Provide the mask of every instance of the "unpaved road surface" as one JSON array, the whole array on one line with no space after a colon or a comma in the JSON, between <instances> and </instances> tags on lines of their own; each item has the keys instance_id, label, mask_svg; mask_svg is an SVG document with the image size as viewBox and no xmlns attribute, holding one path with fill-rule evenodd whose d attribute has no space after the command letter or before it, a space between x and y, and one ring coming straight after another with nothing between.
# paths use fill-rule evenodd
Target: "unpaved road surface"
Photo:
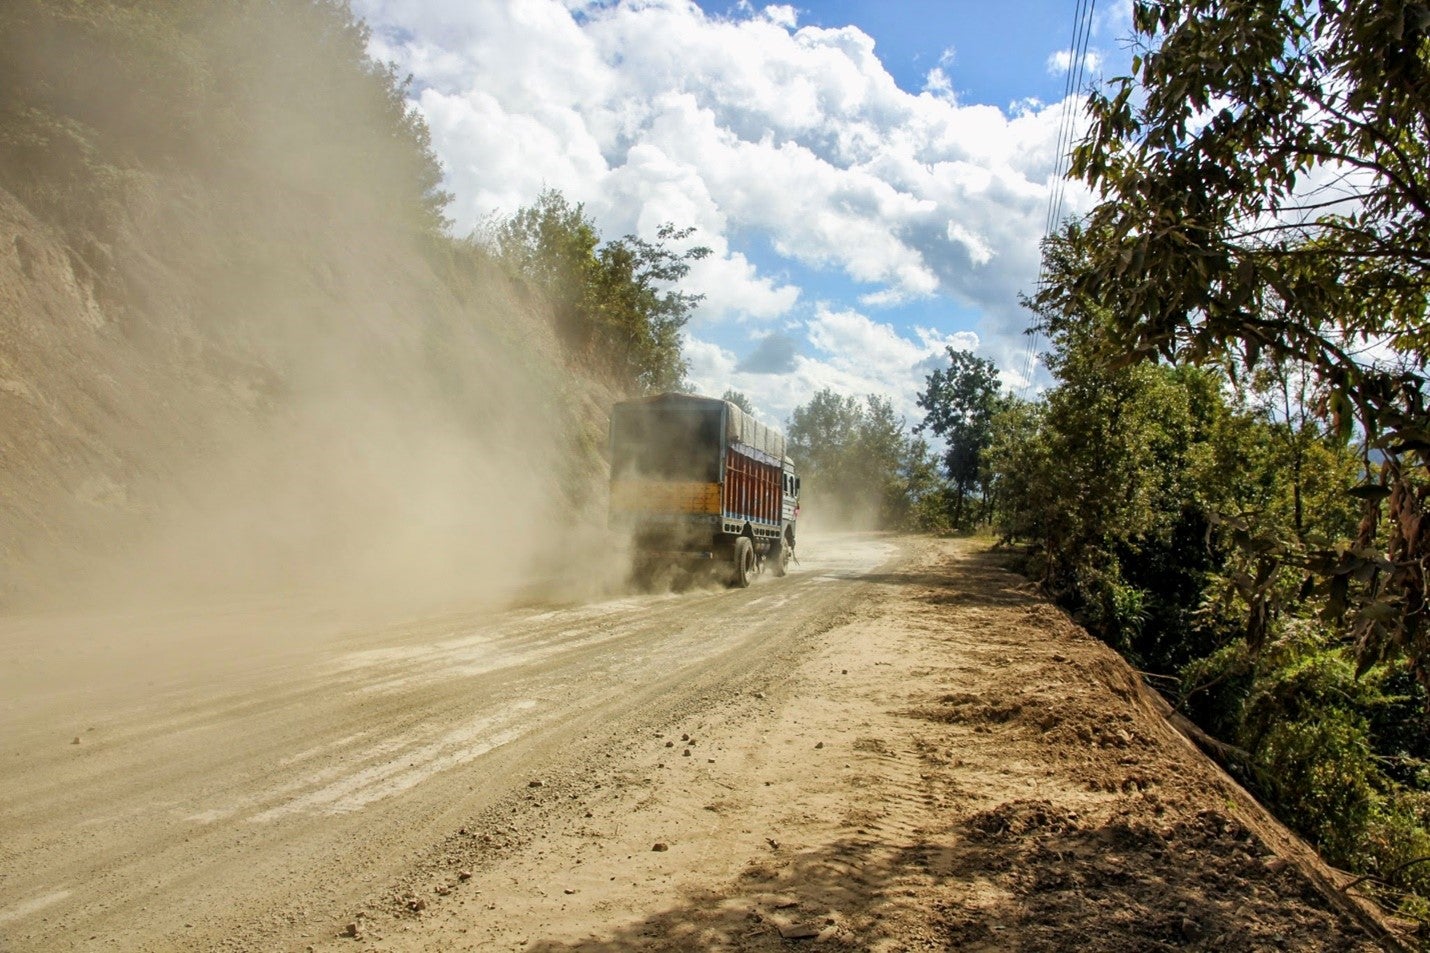
<instances>
[{"instance_id":1,"label":"unpaved road surface","mask_svg":"<svg viewBox=\"0 0 1430 953\"><path fill-rule=\"evenodd\" d=\"M207 617L11 621L0 632L4 775L0 775L0 950L777 950L799 945L866 950L1374 950L1392 942L1362 909L1329 889L1333 876L1162 720L1129 670L973 543L847 535L809 543L792 575L737 591L696 591L374 625L253 606Z\"/></svg>"}]
</instances>

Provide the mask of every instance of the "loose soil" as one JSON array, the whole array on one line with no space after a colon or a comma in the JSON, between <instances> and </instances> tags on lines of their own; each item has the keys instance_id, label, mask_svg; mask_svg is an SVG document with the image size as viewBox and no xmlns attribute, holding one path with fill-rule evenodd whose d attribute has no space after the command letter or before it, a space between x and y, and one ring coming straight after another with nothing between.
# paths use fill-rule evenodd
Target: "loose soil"
<instances>
[{"instance_id":1,"label":"loose soil","mask_svg":"<svg viewBox=\"0 0 1430 953\"><path fill-rule=\"evenodd\" d=\"M451 612L402 622L348 619L295 603L204 614L0 621L0 703L6 771L0 774L0 951L273 951L622 951L840 949L879 951L1370 950L1400 947L1395 935L1303 846L1173 728L1129 666L1037 595L982 542L849 535L805 540L792 574L739 590L705 589Z\"/></svg>"},{"instance_id":2,"label":"loose soil","mask_svg":"<svg viewBox=\"0 0 1430 953\"><path fill-rule=\"evenodd\" d=\"M731 698L631 740L600 783L578 793L549 792L535 779L526 800L537 810L473 823L433 854L423 872L355 914L321 949L448 950L776 950L798 946L879 951L1372 950L1400 946L1383 921L1336 886L1343 882L1162 718L1149 692L1121 659L1036 595L982 543L923 540L903 563L863 577L873 588L836 626L814 638L809 654L758 692Z\"/></svg>"}]
</instances>

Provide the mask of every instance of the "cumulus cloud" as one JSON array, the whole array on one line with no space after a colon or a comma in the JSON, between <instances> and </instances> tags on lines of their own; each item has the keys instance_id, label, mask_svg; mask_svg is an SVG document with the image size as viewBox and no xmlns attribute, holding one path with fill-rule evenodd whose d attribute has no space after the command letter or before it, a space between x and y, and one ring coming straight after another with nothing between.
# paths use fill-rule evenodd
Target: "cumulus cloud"
<instances>
[{"instance_id":1,"label":"cumulus cloud","mask_svg":"<svg viewBox=\"0 0 1430 953\"><path fill-rule=\"evenodd\" d=\"M794 339L782 333L776 332L763 337L752 352L743 358L734 369L744 373L757 374L768 374L785 373L794 369L797 352L797 344Z\"/></svg>"},{"instance_id":2,"label":"cumulus cloud","mask_svg":"<svg viewBox=\"0 0 1430 953\"><path fill-rule=\"evenodd\" d=\"M916 404L916 394L933 368L946 366L948 349L980 351L979 335L971 331L947 332L929 328L915 328L911 337L852 309L832 309L821 304L812 317L787 333L775 332L765 336L743 360L726 348L688 336L686 340L686 356L690 363L689 379L700 393L719 394L732 387L750 397L766 421L778 424L823 388L854 396L884 394L911 425L923 416ZM809 353L800 353L796 334L803 336Z\"/></svg>"},{"instance_id":3,"label":"cumulus cloud","mask_svg":"<svg viewBox=\"0 0 1430 953\"><path fill-rule=\"evenodd\" d=\"M1050 75L1062 75L1067 74L1077 59L1072 50L1059 50L1050 54L1046 62L1046 69ZM1103 56L1100 51L1092 49L1086 51L1082 57L1082 67L1085 73L1095 75L1100 71L1103 61Z\"/></svg>"},{"instance_id":4,"label":"cumulus cloud","mask_svg":"<svg viewBox=\"0 0 1430 953\"><path fill-rule=\"evenodd\" d=\"M978 327L985 352L1006 365L1021 364L1026 318L1016 300L1037 274L1038 247L1057 161L1061 103L1024 102L1011 114L992 106L960 104L952 94L950 47L916 94L900 88L877 57L873 39L857 28L801 26L795 6L742 4L727 16L710 16L689 0L647 0L598 4L541 0L357 0L356 7L374 27L374 54L415 77L416 104L425 117L457 200L452 212L461 230L530 202L543 187L555 187L585 206L609 234L650 233L664 220L699 228L697 240L714 250L690 275L691 290L706 294L693 329L702 334L724 321L807 322L810 339L853 344L847 310L818 311L798 284L781 273L762 273L753 259L756 246L811 273L836 273L853 283L861 306L888 308L944 297L983 317ZM1071 214L1087 206L1086 194L1070 185L1064 203ZM849 387L868 386L877 376L845 368ZM898 342L868 340L894 354Z\"/></svg>"},{"instance_id":5,"label":"cumulus cloud","mask_svg":"<svg viewBox=\"0 0 1430 953\"><path fill-rule=\"evenodd\" d=\"M952 98L954 94L952 83L945 70L941 67L933 67L926 75L924 88L927 93L943 98Z\"/></svg>"},{"instance_id":6,"label":"cumulus cloud","mask_svg":"<svg viewBox=\"0 0 1430 953\"><path fill-rule=\"evenodd\" d=\"M795 29L797 22L797 10L791 5L771 5L761 10L761 15L766 19L775 24L790 30Z\"/></svg>"}]
</instances>

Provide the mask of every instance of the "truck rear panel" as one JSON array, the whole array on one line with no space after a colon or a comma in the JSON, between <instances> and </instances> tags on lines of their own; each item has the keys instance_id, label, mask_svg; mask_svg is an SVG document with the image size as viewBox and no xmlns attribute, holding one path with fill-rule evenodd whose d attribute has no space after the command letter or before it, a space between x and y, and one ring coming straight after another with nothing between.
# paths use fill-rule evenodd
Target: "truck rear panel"
<instances>
[{"instance_id":1,"label":"truck rear panel","mask_svg":"<svg viewBox=\"0 0 1430 953\"><path fill-rule=\"evenodd\" d=\"M724 491L721 513L724 520L742 525L749 521L756 535L778 537L781 525L782 493L781 468L779 464L757 459L751 451L739 446L730 446L726 452Z\"/></svg>"},{"instance_id":2,"label":"truck rear panel","mask_svg":"<svg viewBox=\"0 0 1430 953\"><path fill-rule=\"evenodd\" d=\"M741 537L751 538L756 556L762 558L782 543L793 545L797 481L786 457L784 437L726 401L681 394L670 394L618 403L612 410L611 448L610 523L628 532L637 551L668 556L683 553L692 558L729 558Z\"/></svg>"}]
</instances>

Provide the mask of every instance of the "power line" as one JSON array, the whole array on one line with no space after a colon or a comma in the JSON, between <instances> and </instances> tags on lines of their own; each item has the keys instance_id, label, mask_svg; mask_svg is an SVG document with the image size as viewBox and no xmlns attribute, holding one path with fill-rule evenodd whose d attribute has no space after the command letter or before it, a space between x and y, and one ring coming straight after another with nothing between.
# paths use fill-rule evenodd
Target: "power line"
<instances>
[{"instance_id":1,"label":"power line","mask_svg":"<svg viewBox=\"0 0 1430 953\"><path fill-rule=\"evenodd\" d=\"M1041 248L1056 229L1061 218L1066 188L1066 176L1075 134L1077 113L1074 104L1074 95L1082 86L1096 0L1077 0L1073 18L1073 36L1068 51L1070 59L1068 66L1058 130L1053 182L1050 186L1043 238L1040 244L1040 256L1037 285L1040 291L1044 283L1046 270ZM1031 388L1040 335L1036 322L1029 333L1030 342L1025 355L1023 370L1025 396Z\"/></svg>"},{"instance_id":2,"label":"power line","mask_svg":"<svg viewBox=\"0 0 1430 953\"><path fill-rule=\"evenodd\" d=\"M1055 231L1061 216L1066 184L1066 174L1076 126L1076 112L1073 95L1081 88L1095 0L1078 0L1073 19L1073 37L1068 50L1069 60L1057 140L1053 183L1050 188L1047 214L1045 218L1044 241ZM1023 369L1025 394L1031 387L1040 335L1035 324L1031 331ZM1037 285L1040 291L1045 279L1045 267L1040 255Z\"/></svg>"}]
</instances>

